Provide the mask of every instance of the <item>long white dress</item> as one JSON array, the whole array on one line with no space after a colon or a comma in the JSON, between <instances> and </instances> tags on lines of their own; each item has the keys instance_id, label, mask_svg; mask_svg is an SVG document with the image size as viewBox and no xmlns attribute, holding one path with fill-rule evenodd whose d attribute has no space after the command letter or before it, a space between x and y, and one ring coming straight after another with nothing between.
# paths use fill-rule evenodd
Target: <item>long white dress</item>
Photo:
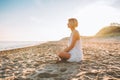
<instances>
[{"instance_id":1,"label":"long white dress","mask_svg":"<svg viewBox=\"0 0 120 80\"><path fill-rule=\"evenodd\" d=\"M83 55L82 48L81 39L79 40L77 40L74 47L69 51L69 54L72 56L66 61L71 62L79 62L83 59ZM68 47L72 42L73 33L71 33L70 39L68 43Z\"/></svg>"}]
</instances>

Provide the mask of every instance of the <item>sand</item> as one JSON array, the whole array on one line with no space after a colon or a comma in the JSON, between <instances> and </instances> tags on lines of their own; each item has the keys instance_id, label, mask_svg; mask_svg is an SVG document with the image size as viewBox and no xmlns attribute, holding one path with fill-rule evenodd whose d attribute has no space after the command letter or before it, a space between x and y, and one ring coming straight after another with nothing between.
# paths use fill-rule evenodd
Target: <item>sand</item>
<instances>
[{"instance_id":1,"label":"sand","mask_svg":"<svg viewBox=\"0 0 120 80\"><path fill-rule=\"evenodd\" d=\"M89 38L91 39L84 38L86 39L82 39L82 43L83 49L82 47L84 54L84 58L81 62L77 63L70 63L66 62L56 63L57 58L56 53L63 50L66 47L67 43L67 39L65 39L58 41L52 41L41 44L40 45L23 48L10 50L0 52L0 80L120 80L120 39L112 38L102 39L104 38Z\"/></svg>"}]
</instances>

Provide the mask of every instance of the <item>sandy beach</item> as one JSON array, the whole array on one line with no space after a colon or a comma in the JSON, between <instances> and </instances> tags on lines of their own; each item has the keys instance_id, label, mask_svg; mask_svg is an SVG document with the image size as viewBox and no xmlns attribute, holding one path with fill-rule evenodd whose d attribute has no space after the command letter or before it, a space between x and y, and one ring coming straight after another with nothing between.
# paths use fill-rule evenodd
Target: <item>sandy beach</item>
<instances>
[{"instance_id":1,"label":"sandy beach","mask_svg":"<svg viewBox=\"0 0 120 80\"><path fill-rule=\"evenodd\" d=\"M2 51L0 53L0 80L120 80L120 38L83 38L82 41L83 50L84 54L84 59L79 63L67 63L69 62L56 63L56 59L57 59L56 53L63 50L67 45L67 43L68 39L64 39L57 41L51 41L35 46L10 50Z\"/></svg>"}]
</instances>

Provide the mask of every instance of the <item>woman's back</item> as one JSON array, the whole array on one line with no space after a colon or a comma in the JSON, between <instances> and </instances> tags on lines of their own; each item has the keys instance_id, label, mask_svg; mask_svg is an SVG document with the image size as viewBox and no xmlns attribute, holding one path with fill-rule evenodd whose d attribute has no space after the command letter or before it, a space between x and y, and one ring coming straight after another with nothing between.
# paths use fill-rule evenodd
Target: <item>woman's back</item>
<instances>
[{"instance_id":1,"label":"woman's back","mask_svg":"<svg viewBox=\"0 0 120 80\"><path fill-rule=\"evenodd\" d=\"M77 40L74 46L69 52L71 55L71 57L68 61L72 62L76 61L77 62L81 61L83 57L82 48L81 39ZM68 46L72 43L73 33L75 32L72 32L70 38L69 43L68 41ZM76 31L78 32L77 29Z\"/></svg>"}]
</instances>

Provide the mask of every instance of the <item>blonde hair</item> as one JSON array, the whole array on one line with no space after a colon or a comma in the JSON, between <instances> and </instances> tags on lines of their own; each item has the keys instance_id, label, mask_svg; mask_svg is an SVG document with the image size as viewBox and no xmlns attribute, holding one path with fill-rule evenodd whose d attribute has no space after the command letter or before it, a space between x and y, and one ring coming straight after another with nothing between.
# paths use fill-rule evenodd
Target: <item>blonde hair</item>
<instances>
[{"instance_id":1,"label":"blonde hair","mask_svg":"<svg viewBox=\"0 0 120 80\"><path fill-rule=\"evenodd\" d=\"M76 18L71 18L67 21L69 21L73 27L77 27L78 26L78 22Z\"/></svg>"}]
</instances>

